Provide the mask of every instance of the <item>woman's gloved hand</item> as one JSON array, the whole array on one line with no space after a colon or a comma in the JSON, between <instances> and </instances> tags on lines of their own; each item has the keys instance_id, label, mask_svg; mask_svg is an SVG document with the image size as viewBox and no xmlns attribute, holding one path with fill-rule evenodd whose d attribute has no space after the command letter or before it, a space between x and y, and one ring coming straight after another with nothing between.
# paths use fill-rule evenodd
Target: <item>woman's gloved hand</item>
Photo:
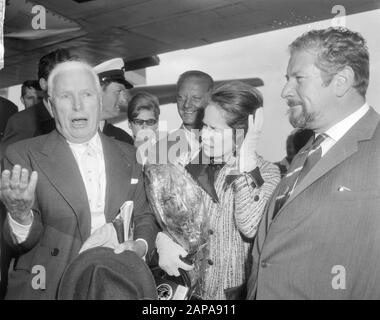
<instances>
[{"instance_id":1,"label":"woman's gloved hand","mask_svg":"<svg viewBox=\"0 0 380 320\"><path fill-rule=\"evenodd\" d=\"M257 148L260 138L264 121L263 112L263 108L261 107L257 109L256 108L255 117L253 120L253 115L249 115L248 120L248 130L238 154L239 173L247 172L251 171L257 167L257 157L256 152Z\"/></svg>"},{"instance_id":2,"label":"woman's gloved hand","mask_svg":"<svg viewBox=\"0 0 380 320\"><path fill-rule=\"evenodd\" d=\"M181 246L176 243L168 236L162 232L158 232L156 239L156 244L157 250L159 257L159 264L160 268L167 272L171 276L181 276L178 269L180 268L186 271L192 270L194 266L187 264L180 259L180 257L185 258L188 253Z\"/></svg>"}]
</instances>

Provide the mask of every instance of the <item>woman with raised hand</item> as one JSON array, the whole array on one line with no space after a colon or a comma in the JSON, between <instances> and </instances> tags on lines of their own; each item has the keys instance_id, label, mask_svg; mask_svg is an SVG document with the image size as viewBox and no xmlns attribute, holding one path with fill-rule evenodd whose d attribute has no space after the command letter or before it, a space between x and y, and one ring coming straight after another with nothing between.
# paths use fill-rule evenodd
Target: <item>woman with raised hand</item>
<instances>
[{"instance_id":1,"label":"woman with raised hand","mask_svg":"<svg viewBox=\"0 0 380 320\"><path fill-rule=\"evenodd\" d=\"M208 214L208 244L204 249L207 266L201 277L201 282L197 291L203 299L240 299L245 297L245 284L251 268L249 254L256 232L267 202L280 180L280 174L278 168L258 155L256 151L263 123L262 95L257 89L240 82L231 82L216 89L213 93L204 114L202 134L202 150L197 158L187 165L186 169L203 189L203 198ZM159 255L159 266L169 274L177 276L179 267L183 267L183 261L179 258L187 255L185 250L169 238L166 234L161 232L157 235L156 244Z\"/></svg>"}]
</instances>

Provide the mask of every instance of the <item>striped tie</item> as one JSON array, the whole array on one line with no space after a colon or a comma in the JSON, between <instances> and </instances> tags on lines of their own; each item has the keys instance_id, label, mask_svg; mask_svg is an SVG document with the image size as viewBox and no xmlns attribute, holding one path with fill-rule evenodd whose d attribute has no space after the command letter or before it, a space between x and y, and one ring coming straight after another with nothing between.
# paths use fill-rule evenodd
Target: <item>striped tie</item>
<instances>
[{"instance_id":1,"label":"striped tie","mask_svg":"<svg viewBox=\"0 0 380 320\"><path fill-rule=\"evenodd\" d=\"M306 175L317 162L321 157L322 153L321 144L328 136L325 134L321 134L317 137L314 140L310 147L302 151L299 156L294 159L289 171L281 181L279 188L280 188L279 197L278 195L276 199L275 208L273 214L273 219L282 207L285 203L291 194L295 187Z\"/></svg>"}]
</instances>

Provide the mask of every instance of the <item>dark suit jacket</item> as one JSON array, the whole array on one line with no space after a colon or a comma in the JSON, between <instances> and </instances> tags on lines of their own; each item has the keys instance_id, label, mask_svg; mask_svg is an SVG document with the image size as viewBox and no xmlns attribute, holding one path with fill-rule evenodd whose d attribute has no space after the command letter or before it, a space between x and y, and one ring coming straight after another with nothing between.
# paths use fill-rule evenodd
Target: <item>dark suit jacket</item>
<instances>
[{"instance_id":1,"label":"dark suit jacket","mask_svg":"<svg viewBox=\"0 0 380 320\"><path fill-rule=\"evenodd\" d=\"M41 102L30 108L17 113L9 119L9 122L6 128L6 133L4 138L1 142L0 153L0 160L4 154L5 156L5 151L8 146L19 141L49 133L55 129L55 120L51 117L44 104ZM10 262L15 253L2 241L0 235L0 240L2 248L0 252L1 256L0 260L1 264L0 267L1 269L2 279L0 287L0 299L3 297L2 292L4 292L7 285L7 275ZM133 140L131 136L121 129L106 122L103 131L104 134L117 140L133 145ZM0 222L0 229L2 224Z\"/></svg>"},{"instance_id":2,"label":"dark suit jacket","mask_svg":"<svg viewBox=\"0 0 380 320\"><path fill-rule=\"evenodd\" d=\"M106 122L103 129L103 133L109 137L111 137L129 144L134 145L134 141L132 137L126 132L120 128L119 128L115 126L110 123Z\"/></svg>"},{"instance_id":3,"label":"dark suit jacket","mask_svg":"<svg viewBox=\"0 0 380 320\"><path fill-rule=\"evenodd\" d=\"M16 105L12 102L0 96L0 142L2 140L7 123L9 118L14 114L18 112L18 109Z\"/></svg>"},{"instance_id":4,"label":"dark suit jacket","mask_svg":"<svg viewBox=\"0 0 380 320\"><path fill-rule=\"evenodd\" d=\"M275 201L278 192L278 187L274 193L259 227L252 254L253 260L253 267L248 283L248 298L267 299L380 299L380 132L379 115L371 108L318 162L296 187L292 195L272 220Z\"/></svg>"},{"instance_id":5,"label":"dark suit jacket","mask_svg":"<svg viewBox=\"0 0 380 320\"><path fill-rule=\"evenodd\" d=\"M5 150L10 144L26 139L49 133L55 128L55 124L54 120L49 113L44 104L42 100L41 102L31 107L21 111L13 115L9 120L5 129L4 135L1 144L2 144L1 149L5 155Z\"/></svg>"},{"instance_id":6,"label":"dark suit jacket","mask_svg":"<svg viewBox=\"0 0 380 320\"><path fill-rule=\"evenodd\" d=\"M90 219L91 215L84 184L73 154L64 138L55 130L49 134L22 141L12 145L7 149L5 160L5 167L10 168L17 163L28 169L38 171L38 180L35 203L33 207L34 219L30 232L25 242L19 245L14 244L8 221L4 225L4 235L7 243L19 251L20 256L9 278L6 299L55 299L58 285L65 268L78 254L79 250L84 242L89 236L91 227ZM105 213L107 223L113 220L124 202L130 200L134 201L134 238L144 238L150 247L147 256L148 262L153 251L157 229L156 221L147 203L141 168L136 161L134 147L102 135L101 136L105 161L107 188L106 186ZM34 276L33 267L37 265L43 266L46 270L46 290L34 290L31 285Z\"/></svg>"}]
</instances>

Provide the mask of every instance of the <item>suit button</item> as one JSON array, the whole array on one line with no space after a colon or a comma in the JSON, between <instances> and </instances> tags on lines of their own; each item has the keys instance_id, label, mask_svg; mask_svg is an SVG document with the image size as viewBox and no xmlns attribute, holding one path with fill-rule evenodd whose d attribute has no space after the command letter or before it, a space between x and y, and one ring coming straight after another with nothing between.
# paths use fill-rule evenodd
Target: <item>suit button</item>
<instances>
[{"instance_id":1,"label":"suit button","mask_svg":"<svg viewBox=\"0 0 380 320\"><path fill-rule=\"evenodd\" d=\"M254 198L254 202L255 200L256 202L260 200L258 199L260 199L258 195L257 194Z\"/></svg>"},{"instance_id":2,"label":"suit button","mask_svg":"<svg viewBox=\"0 0 380 320\"><path fill-rule=\"evenodd\" d=\"M261 267L264 268L266 268L268 266L267 262L263 261L261 263Z\"/></svg>"},{"instance_id":3,"label":"suit button","mask_svg":"<svg viewBox=\"0 0 380 320\"><path fill-rule=\"evenodd\" d=\"M208 230L209 235L215 234L213 233L215 232L211 229Z\"/></svg>"},{"instance_id":4,"label":"suit button","mask_svg":"<svg viewBox=\"0 0 380 320\"><path fill-rule=\"evenodd\" d=\"M209 265L213 265L213 261L210 259L208 259L208 263Z\"/></svg>"},{"instance_id":5,"label":"suit button","mask_svg":"<svg viewBox=\"0 0 380 320\"><path fill-rule=\"evenodd\" d=\"M58 248L54 248L51 252L52 257L53 256L57 256L59 253L59 249Z\"/></svg>"}]
</instances>

